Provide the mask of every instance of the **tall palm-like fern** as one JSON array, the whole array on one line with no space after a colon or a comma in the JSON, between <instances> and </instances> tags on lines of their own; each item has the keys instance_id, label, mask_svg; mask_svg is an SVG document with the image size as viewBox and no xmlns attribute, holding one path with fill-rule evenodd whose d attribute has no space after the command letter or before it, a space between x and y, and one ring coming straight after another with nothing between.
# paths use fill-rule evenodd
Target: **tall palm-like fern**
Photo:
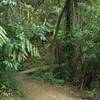
<instances>
[{"instance_id":1,"label":"tall palm-like fern","mask_svg":"<svg viewBox=\"0 0 100 100\"><path fill-rule=\"evenodd\" d=\"M8 39L7 34L6 32L3 28L3 27L0 26L0 46L2 46L9 41L9 37Z\"/></svg>"},{"instance_id":2,"label":"tall palm-like fern","mask_svg":"<svg viewBox=\"0 0 100 100\"><path fill-rule=\"evenodd\" d=\"M2 63L8 67L11 68L15 68L16 70L19 64L17 64L23 61L26 60L29 55L32 56L39 56L39 54L37 48L31 43L29 39L23 36L22 37L20 36L16 38L15 36L14 42L11 38L9 38L8 39L7 34L3 27L0 26L0 41L1 51L2 49L1 53L5 55L7 57L5 57L1 55L1 58L0 59L3 58L2 61L4 61L0 63ZM2 47L3 45L3 49Z\"/></svg>"}]
</instances>

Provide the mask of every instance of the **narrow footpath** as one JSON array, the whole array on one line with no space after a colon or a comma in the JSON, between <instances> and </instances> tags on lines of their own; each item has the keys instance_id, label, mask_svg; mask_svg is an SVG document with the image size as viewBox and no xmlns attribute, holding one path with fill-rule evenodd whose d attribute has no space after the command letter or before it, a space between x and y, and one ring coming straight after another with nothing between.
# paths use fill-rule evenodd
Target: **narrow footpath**
<instances>
[{"instance_id":1,"label":"narrow footpath","mask_svg":"<svg viewBox=\"0 0 100 100\"><path fill-rule=\"evenodd\" d=\"M59 86L55 86L48 84L40 82L30 80L26 79L26 75L24 73L20 73L19 72L18 77L23 87L22 88L24 89L25 93L25 99L23 100L94 100L94 99L84 96L82 97L81 93L76 91L72 89L72 87L67 86L63 87Z\"/></svg>"}]
</instances>

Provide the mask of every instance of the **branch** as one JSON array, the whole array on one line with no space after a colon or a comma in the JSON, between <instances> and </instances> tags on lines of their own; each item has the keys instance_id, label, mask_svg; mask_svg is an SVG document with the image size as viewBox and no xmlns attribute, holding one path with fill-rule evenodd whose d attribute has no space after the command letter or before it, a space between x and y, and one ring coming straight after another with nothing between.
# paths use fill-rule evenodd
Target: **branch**
<instances>
[{"instance_id":1,"label":"branch","mask_svg":"<svg viewBox=\"0 0 100 100\"><path fill-rule=\"evenodd\" d=\"M62 11L59 16L58 21L56 26L55 33L53 37L53 40L55 40L58 32L61 21L62 17L63 17L63 13L64 13L66 6L66 2L62 10Z\"/></svg>"},{"instance_id":2,"label":"branch","mask_svg":"<svg viewBox=\"0 0 100 100\"><path fill-rule=\"evenodd\" d=\"M55 32L55 36L54 36L55 38L59 29L60 24L63 14L63 13L65 9L65 6L61 13L58 20Z\"/></svg>"}]
</instances>

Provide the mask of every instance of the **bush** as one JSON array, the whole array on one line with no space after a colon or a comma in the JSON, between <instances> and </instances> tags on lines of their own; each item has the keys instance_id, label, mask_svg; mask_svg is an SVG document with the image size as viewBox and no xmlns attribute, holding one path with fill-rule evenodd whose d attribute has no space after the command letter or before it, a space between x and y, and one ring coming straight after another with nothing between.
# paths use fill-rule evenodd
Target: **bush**
<instances>
[{"instance_id":1,"label":"bush","mask_svg":"<svg viewBox=\"0 0 100 100\"><path fill-rule=\"evenodd\" d=\"M15 96L16 95L23 96L23 93L20 87L20 83L18 81L16 76L17 76L15 72L13 71L6 71L4 72L0 72L0 86L1 94L0 95L5 97L8 96Z\"/></svg>"},{"instance_id":2,"label":"bush","mask_svg":"<svg viewBox=\"0 0 100 100\"><path fill-rule=\"evenodd\" d=\"M52 84L64 85L64 80L55 78L55 77L52 73L52 72L47 71L43 71L39 70L41 71L34 72L31 76L29 75L30 78L34 80L45 82Z\"/></svg>"}]
</instances>

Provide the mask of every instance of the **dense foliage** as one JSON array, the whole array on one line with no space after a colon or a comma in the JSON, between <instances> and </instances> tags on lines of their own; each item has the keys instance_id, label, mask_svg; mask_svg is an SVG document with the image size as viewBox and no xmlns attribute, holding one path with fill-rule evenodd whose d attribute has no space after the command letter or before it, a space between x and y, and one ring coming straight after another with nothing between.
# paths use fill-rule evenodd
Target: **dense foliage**
<instances>
[{"instance_id":1,"label":"dense foliage","mask_svg":"<svg viewBox=\"0 0 100 100\"><path fill-rule=\"evenodd\" d=\"M12 85L9 79L10 75L8 75L8 77L4 79L6 73L12 74L12 71L20 69L21 70L26 68L22 68L23 64L28 68L29 65L25 63L27 61L33 65L30 66L42 66L46 64L50 64L50 74L49 72L45 73L42 77L39 77L40 80L45 78L43 77L47 77L47 81L58 82L60 79L63 82L69 81L76 85L82 89L84 87L91 88L89 87L95 88L99 87L100 89L100 4L99 0L92 1L88 0L82 1L84 0L1 0L0 3L0 83L1 87L7 86L6 87L9 92L9 88L17 87ZM47 61L47 57L46 60L42 59L42 56L45 56L46 50L50 52L52 57ZM34 73L32 77L38 79L37 77L42 75L42 72L38 72L34 77ZM57 63L60 65L56 68L52 66ZM51 38L49 37L48 33L52 33ZM60 50L57 52L58 48ZM56 52L57 54L59 56L56 56Z\"/></svg>"}]
</instances>

